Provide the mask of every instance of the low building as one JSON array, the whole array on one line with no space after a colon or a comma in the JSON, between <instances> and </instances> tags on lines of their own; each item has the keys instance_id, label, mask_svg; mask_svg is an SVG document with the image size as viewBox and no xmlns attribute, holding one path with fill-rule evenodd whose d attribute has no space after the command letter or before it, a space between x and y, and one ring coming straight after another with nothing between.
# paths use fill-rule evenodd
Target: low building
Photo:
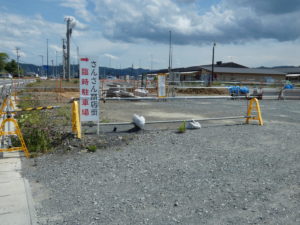
<instances>
[{"instance_id":1,"label":"low building","mask_svg":"<svg viewBox=\"0 0 300 225\"><path fill-rule=\"evenodd\" d=\"M226 63L218 62L214 66L213 81L228 82L264 82L271 83L284 82L286 79L286 72L280 71L275 69L259 68L249 68L245 66L232 62ZM203 65L201 66L197 66L182 68L178 68L172 69L172 73L176 74L176 81L206 81L211 78L212 72L212 65ZM158 73L168 73L168 70L164 69L156 72ZM172 80L173 78L169 79Z\"/></svg>"},{"instance_id":2,"label":"low building","mask_svg":"<svg viewBox=\"0 0 300 225\"><path fill-rule=\"evenodd\" d=\"M284 81L286 78L286 73L272 69L268 69L248 68L240 68L224 67L220 67L216 66L218 67L214 67L213 81L223 81L250 82L265 82L269 83L280 82ZM212 67L210 66L205 66L203 67L202 68L202 75L205 74L212 74Z\"/></svg>"},{"instance_id":3,"label":"low building","mask_svg":"<svg viewBox=\"0 0 300 225\"><path fill-rule=\"evenodd\" d=\"M300 82L300 67L280 67L276 68L276 70L286 73L286 80L298 82Z\"/></svg>"}]
</instances>

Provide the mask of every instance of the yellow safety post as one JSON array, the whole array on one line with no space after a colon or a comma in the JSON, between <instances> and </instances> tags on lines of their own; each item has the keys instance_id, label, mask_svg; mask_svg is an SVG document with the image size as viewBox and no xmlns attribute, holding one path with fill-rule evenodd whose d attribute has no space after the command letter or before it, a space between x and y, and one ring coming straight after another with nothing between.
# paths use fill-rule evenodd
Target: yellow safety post
<instances>
[{"instance_id":1,"label":"yellow safety post","mask_svg":"<svg viewBox=\"0 0 300 225\"><path fill-rule=\"evenodd\" d=\"M12 111L16 109L15 108L13 103L10 97L6 97L3 102L0 109L0 116L2 116L2 115L7 113L4 111L5 109L8 105L10 106Z\"/></svg>"},{"instance_id":2,"label":"yellow safety post","mask_svg":"<svg viewBox=\"0 0 300 225\"><path fill-rule=\"evenodd\" d=\"M79 116L79 112L78 101L74 101L72 105L72 128L73 134L74 132L77 136L77 138L81 139L81 129Z\"/></svg>"},{"instance_id":3,"label":"yellow safety post","mask_svg":"<svg viewBox=\"0 0 300 225\"><path fill-rule=\"evenodd\" d=\"M5 152L20 151L20 150L24 151L26 157L29 158L30 156L30 155L29 151L28 151L20 129L17 122L14 118L8 118L4 120L3 120L0 127L0 136L9 135L17 135L21 143L21 147L13 147L6 149L0 149L0 152ZM15 131L11 131L5 132L5 124L9 122L11 122L13 123L15 127Z\"/></svg>"},{"instance_id":4,"label":"yellow safety post","mask_svg":"<svg viewBox=\"0 0 300 225\"><path fill-rule=\"evenodd\" d=\"M252 98L250 101L247 112L247 113L246 123L248 124L250 119L251 120L257 120L259 121L259 125L263 126L263 119L262 119L260 107L259 102L257 98ZM253 116L251 115L253 108L256 109L256 116ZM255 106L252 105L255 104Z\"/></svg>"}]
</instances>

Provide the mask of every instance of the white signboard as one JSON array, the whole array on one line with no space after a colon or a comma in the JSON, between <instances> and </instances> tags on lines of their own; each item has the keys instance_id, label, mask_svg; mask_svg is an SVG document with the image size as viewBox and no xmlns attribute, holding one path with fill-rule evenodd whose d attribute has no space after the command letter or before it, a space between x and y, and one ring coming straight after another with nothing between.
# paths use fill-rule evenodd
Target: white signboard
<instances>
[{"instance_id":1,"label":"white signboard","mask_svg":"<svg viewBox=\"0 0 300 225\"><path fill-rule=\"evenodd\" d=\"M80 118L81 122L94 121L98 122L100 117L99 112L100 112L99 107L99 81L98 68L96 60L87 57L80 59Z\"/></svg>"},{"instance_id":2,"label":"white signboard","mask_svg":"<svg viewBox=\"0 0 300 225\"><path fill-rule=\"evenodd\" d=\"M166 97L166 74L159 74L157 75L158 89L158 97L162 97L160 98Z\"/></svg>"}]
</instances>

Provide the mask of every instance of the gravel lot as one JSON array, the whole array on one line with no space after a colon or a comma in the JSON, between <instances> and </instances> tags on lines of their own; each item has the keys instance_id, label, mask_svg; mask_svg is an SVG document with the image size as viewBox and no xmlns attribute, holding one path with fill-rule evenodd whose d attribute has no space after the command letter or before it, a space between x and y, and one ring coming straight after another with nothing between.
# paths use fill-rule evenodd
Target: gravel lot
<instances>
[{"instance_id":1,"label":"gravel lot","mask_svg":"<svg viewBox=\"0 0 300 225\"><path fill-rule=\"evenodd\" d=\"M287 225L300 224L300 141L299 137L300 127L300 101L262 101L261 104L265 126L261 127L253 124L243 125L241 120L209 123L203 123L203 128L199 130L189 130L185 133L179 135L175 129L178 125L166 125L162 130L160 126L147 127L145 131L134 134L122 132L101 134L110 135L121 141L109 147L99 149L94 153L89 153L75 149L66 153L48 154L35 159L23 160L23 175L29 179L33 192L39 224L68 224L72 225L101 224L105 225L130 224L153 224L157 225L182 224L209 224L213 225L224 224L278 224ZM109 121L130 121L132 114L136 112L146 116L148 120L165 119L180 119L184 114L186 118L223 116L242 115L246 110L246 101L207 101L156 102L116 103L106 103L103 114ZM91 135L90 140L98 141Z\"/></svg>"}]
</instances>

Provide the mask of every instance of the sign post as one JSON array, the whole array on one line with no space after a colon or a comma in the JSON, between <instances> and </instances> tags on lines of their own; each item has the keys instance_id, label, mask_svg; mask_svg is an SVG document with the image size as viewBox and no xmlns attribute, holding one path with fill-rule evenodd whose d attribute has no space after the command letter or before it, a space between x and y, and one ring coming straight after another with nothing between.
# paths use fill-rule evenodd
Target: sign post
<instances>
[{"instance_id":1,"label":"sign post","mask_svg":"<svg viewBox=\"0 0 300 225\"><path fill-rule=\"evenodd\" d=\"M166 74L159 74L157 75L158 91L158 97L161 98L165 98L166 96Z\"/></svg>"},{"instance_id":2,"label":"sign post","mask_svg":"<svg viewBox=\"0 0 300 225\"><path fill-rule=\"evenodd\" d=\"M99 79L97 61L91 58L86 57L80 59L80 122L86 122L91 121L97 123L97 134L99 134L99 124L98 126L100 116L99 103Z\"/></svg>"}]
</instances>

